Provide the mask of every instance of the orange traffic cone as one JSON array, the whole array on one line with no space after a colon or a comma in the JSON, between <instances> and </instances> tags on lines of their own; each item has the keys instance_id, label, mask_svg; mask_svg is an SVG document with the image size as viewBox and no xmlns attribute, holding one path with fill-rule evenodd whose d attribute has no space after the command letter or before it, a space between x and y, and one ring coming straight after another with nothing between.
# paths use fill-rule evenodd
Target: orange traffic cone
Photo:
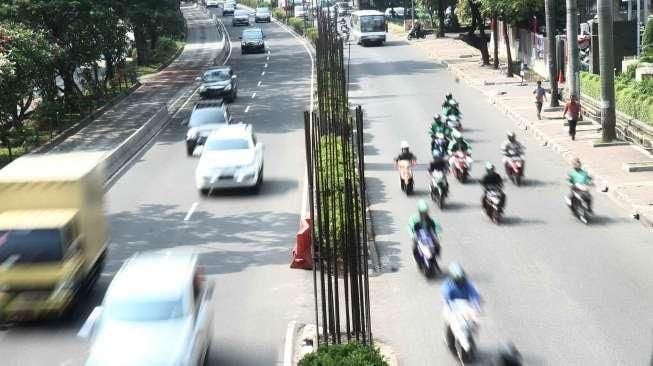
<instances>
[{"instance_id":1,"label":"orange traffic cone","mask_svg":"<svg viewBox=\"0 0 653 366\"><path fill-rule=\"evenodd\" d=\"M292 252L292 261L290 265L291 268L308 269L313 269L313 263L311 247L312 243L312 233L310 216L307 215L303 217L300 223L300 228L296 236L296 242Z\"/></svg>"}]
</instances>

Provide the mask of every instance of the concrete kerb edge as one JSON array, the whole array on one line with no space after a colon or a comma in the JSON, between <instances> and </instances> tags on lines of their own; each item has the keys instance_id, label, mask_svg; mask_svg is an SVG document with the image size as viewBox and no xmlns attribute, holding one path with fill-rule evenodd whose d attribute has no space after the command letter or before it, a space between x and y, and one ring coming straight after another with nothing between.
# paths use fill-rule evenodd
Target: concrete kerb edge
<instances>
[{"instance_id":1,"label":"concrete kerb edge","mask_svg":"<svg viewBox=\"0 0 653 366\"><path fill-rule=\"evenodd\" d=\"M283 366L294 366L294 354L295 340L299 326L297 321L293 320L294 321L290 321L287 327L286 332L284 344L283 362Z\"/></svg>"},{"instance_id":2,"label":"concrete kerb edge","mask_svg":"<svg viewBox=\"0 0 653 366\"><path fill-rule=\"evenodd\" d=\"M38 147L30 151L29 154L40 154L48 152L79 131L93 122L98 117L111 108L118 104L142 85L138 80L135 84L120 94L110 100L101 107L95 110L81 120L58 134L54 137Z\"/></svg>"}]
</instances>

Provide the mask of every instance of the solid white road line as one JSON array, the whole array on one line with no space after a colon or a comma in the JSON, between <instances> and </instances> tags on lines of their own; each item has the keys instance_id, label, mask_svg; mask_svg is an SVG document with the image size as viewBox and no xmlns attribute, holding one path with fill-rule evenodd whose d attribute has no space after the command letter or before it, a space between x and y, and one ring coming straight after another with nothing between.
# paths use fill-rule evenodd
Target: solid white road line
<instances>
[{"instance_id":1,"label":"solid white road line","mask_svg":"<svg viewBox=\"0 0 653 366\"><path fill-rule=\"evenodd\" d=\"M254 92L251 97L253 100L255 98L257 93L255 92Z\"/></svg>"},{"instance_id":2,"label":"solid white road line","mask_svg":"<svg viewBox=\"0 0 653 366\"><path fill-rule=\"evenodd\" d=\"M258 81L257 86L259 86L260 88L262 81Z\"/></svg>"},{"instance_id":3,"label":"solid white road line","mask_svg":"<svg viewBox=\"0 0 653 366\"><path fill-rule=\"evenodd\" d=\"M199 90L199 88L196 88L190 96L181 106L178 110L174 113L173 118L177 117L177 116L184 108L193 98L193 97Z\"/></svg>"},{"instance_id":4,"label":"solid white road line","mask_svg":"<svg viewBox=\"0 0 653 366\"><path fill-rule=\"evenodd\" d=\"M261 76L264 76L265 75L265 71L263 71L262 73L261 71Z\"/></svg>"},{"instance_id":5,"label":"solid white road line","mask_svg":"<svg viewBox=\"0 0 653 366\"><path fill-rule=\"evenodd\" d=\"M264 68L267 68L268 67L268 63L265 63L264 66Z\"/></svg>"},{"instance_id":6,"label":"solid white road line","mask_svg":"<svg viewBox=\"0 0 653 366\"><path fill-rule=\"evenodd\" d=\"M198 205L198 202L194 202L190 208L184 219L184 221L188 221L191 217Z\"/></svg>"},{"instance_id":7,"label":"solid white road line","mask_svg":"<svg viewBox=\"0 0 653 366\"><path fill-rule=\"evenodd\" d=\"M250 109L251 106L249 105L248 104L245 110L245 113L248 113Z\"/></svg>"}]
</instances>

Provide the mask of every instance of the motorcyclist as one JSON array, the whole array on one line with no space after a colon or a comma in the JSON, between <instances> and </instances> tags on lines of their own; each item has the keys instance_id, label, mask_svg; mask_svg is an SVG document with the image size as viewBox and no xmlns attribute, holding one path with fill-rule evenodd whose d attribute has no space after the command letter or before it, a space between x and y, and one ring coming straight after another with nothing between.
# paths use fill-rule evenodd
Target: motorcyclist
<instances>
[{"instance_id":1,"label":"motorcyclist","mask_svg":"<svg viewBox=\"0 0 653 366\"><path fill-rule=\"evenodd\" d=\"M493 164L487 161L486 166L486 173L481 180L480 183L484 189L484 193L482 199L482 204L485 209L485 202L488 190L497 190L500 194L500 204L499 202L500 209L503 209L505 202L505 194L502 190L503 186L503 180L500 175L496 173L495 168Z\"/></svg>"},{"instance_id":2,"label":"motorcyclist","mask_svg":"<svg viewBox=\"0 0 653 366\"><path fill-rule=\"evenodd\" d=\"M566 200L568 205L571 206L573 195L578 186L586 186L591 184L591 178L587 171L583 170L581 162L579 158L573 158L572 163L573 168L568 174L568 181L570 185L571 190L569 195ZM591 198L588 193L587 197L588 201L588 205L591 211Z\"/></svg>"},{"instance_id":3,"label":"motorcyclist","mask_svg":"<svg viewBox=\"0 0 653 366\"><path fill-rule=\"evenodd\" d=\"M464 139L462 134L458 131L453 131L452 136L453 140L449 144L448 150L450 155L458 151L461 151L467 155L471 156L472 149L471 148L471 144L465 139Z\"/></svg>"},{"instance_id":4,"label":"motorcyclist","mask_svg":"<svg viewBox=\"0 0 653 366\"><path fill-rule=\"evenodd\" d=\"M409 145L407 141L401 141L401 153L394 159L396 163L397 162L403 160L407 160L412 162L417 160L415 159L417 159L415 155L410 151L410 149Z\"/></svg>"},{"instance_id":5,"label":"motorcyclist","mask_svg":"<svg viewBox=\"0 0 653 366\"><path fill-rule=\"evenodd\" d=\"M436 158L446 159L445 158L448 152L448 147L449 143L445 136L442 132L439 132L432 136L431 143L431 152L433 157Z\"/></svg>"},{"instance_id":6,"label":"motorcyclist","mask_svg":"<svg viewBox=\"0 0 653 366\"><path fill-rule=\"evenodd\" d=\"M442 105L443 109L444 108L450 105L450 103L455 102L457 105L457 101L453 98L453 96L451 92L449 92L445 95L445 99Z\"/></svg>"},{"instance_id":7,"label":"motorcyclist","mask_svg":"<svg viewBox=\"0 0 653 366\"><path fill-rule=\"evenodd\" d=\"M448 277L443 284L441 290L446 306L447 304L450 309L454 300L468 300L479 312L481 308L481 301L480 296L474 285L468 280L464 270L460 264L454 262L450 264L448 271L449 273Z\"/></svg>"},{"instance_id":8,"label":"motorcyclist","mask_svg":"<svg viewBox=\"0 0 653 366\"><path fill-rule=\"evenodd\" d=\"M458 102L452 98L444 101L446 102L444 104L443 102L442 110L442 114L446 117L453 115L457 117L461 117L461 113L460 111Z\"/></svg>"},{"instance_id":9,"label":"motorcyclist","mask_svg":"<svg viewBox=\"0 0 653 366\"><path fill-rule=\"evenodd\" d=\"M418 211L418 215L412 215L409 219L409 223L408 227L410 236L413 241L413 250L415 250L417 243L416 237L419 230L427 230L434 237L436 244L437 242L438 235L442 230L440 224L429 215L429 207L427 202L422 198L418 203L417 207ZM439 247L435 249L438 254L439 252Z\"/></svg>"},{"instance_id":10,"label":"motorcyclist","mask_svg":"<svg viewBox=\"0 0 653 366\"><path fill-rule=\"evenodd\" d=\"M521 143L516 140L516 134L512 131L508 131L506 135L507 135L507 140L502 143L501 150L504 156L504 162L510 157L517 156L521 156L525 147Z\"/></svg>"},{"instance_id":11,"label":"motorcyclist","mask_svg":"<svg viewBox=\"0 0 653 366\"><path fill-rule=\"evenodd\" d=\"M442 120L442 116L438 113L434 113L433 118L433 122L432 122L430 127L429 132L432 138L439 133L441 133L446 137L450 135L451 131L451 130L446 123Z\"/></svg>"},{"instance_id":12,"label":"motorcyclist","mask_svg":"<svg viewBox=\"0 0 653 366\"><path fill-rule=\"evenodd\" d=\"M420 36L422 33L422 26L420 22L415 22L410 32L411 36L415 37L416 38L420 37Z\"/></svg>"}]
</instances>

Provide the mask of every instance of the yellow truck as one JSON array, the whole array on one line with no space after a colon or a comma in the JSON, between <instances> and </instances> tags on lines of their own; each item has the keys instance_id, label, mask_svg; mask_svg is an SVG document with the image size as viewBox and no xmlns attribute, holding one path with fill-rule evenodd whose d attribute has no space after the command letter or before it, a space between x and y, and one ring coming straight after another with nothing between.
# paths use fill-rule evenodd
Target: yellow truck
<instances>
[{"instance_id":1,"label":"yellow truck","mask_svg":"<svg viewBox=\"0 0 653 366\"><path fill-rule=\"evenodd\" d=\"M61 316L69 310L78 298L90 290L102 271L108 243L107 226L103 206L104 184L103 153L67 153L27 156L21 157L0 170L0 321L18 321Z\"/></svg>"}]
</instances>

